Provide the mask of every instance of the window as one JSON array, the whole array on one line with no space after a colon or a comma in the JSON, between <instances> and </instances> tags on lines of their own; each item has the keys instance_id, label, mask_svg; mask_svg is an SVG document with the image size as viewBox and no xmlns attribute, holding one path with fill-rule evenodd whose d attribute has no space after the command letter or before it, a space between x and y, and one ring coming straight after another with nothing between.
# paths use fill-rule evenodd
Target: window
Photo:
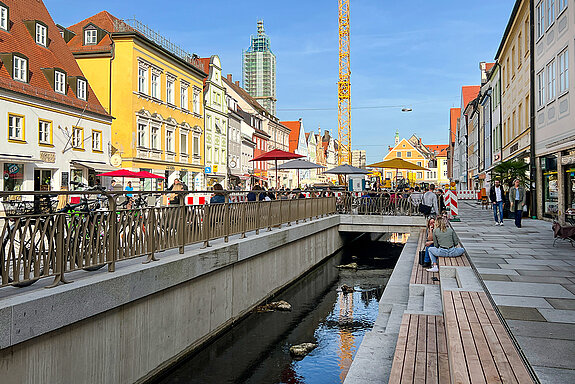
<instances>
[{"instance_id":1,"label":"window","mask_svg":"<svg viewBox=\"0 0 575 384\"><path fill-rule=\"evenodd\" d=\"M515 46L512 47L511 58L511 62L512 78L515 74L515 68L514 63L516 59L515 56Z\"/></svg>"},{"instance_id":2,"label":"window","mask_svg":"<svg viewBox=\"0 0 575 384\"><path fill-rule=\"evenodd\" d=\"M9 21L8 13L8 9L4 6L0 5L0 28L7 31L8 29L8 19Z\"/></svg>"},{"instance_id":3,"label":"window","mask_svg":"<svg viewBox=\"0 0 575 384\"><path fill-rule=\"evenodd\" d=\"M95 29L89 29L84 31L84 45L93 45L97 44L97 30Z\"/></svg>"},{"instance_id":4,"label":"window","mask_svg":"<svg viewBox=\"0 0 575 384\"><path fill-rule=\"evenodd\" d=\"M198 156L200 155L199 146L199 137L194 136L193 139L193 154L194 156Z\"/></svg>"},{"instance_id":5,"label":"window","mask_svg":"<svg viewBox=\"0 0 575 384\"><path fill-rule=\"evenodd\" d=\"M49 121L39 120L38 129L38 140L40 144L49 145L53 144L52 143L52 122Z\"/></svg>"},{"instance_id":6,"label":"window","mask_svg":"<svg viewBox=\"0 0 575 384\"><path fill-rule=\"evenodd\" d=\"M211 162L212 156L212 149L209 145L207 148L207 152L206 161Z\"/></svg>"},{"instance_id":7,"label":"window","mask_svg":"<svg viewBox=\"0 0 575 384\"><path fill-rule=\"evenodd\" d=\"M412 153L411 151L407 151L406 153L406 157L411 157Z\"/></svg>"},{"instance_id":8,"label":"window","mask_svg":"<svg viewBox=\"0 0 575 384\"><path fill-rule=\"evenodd\" d=\"M227 160L226 153L226 152L223 148L221 151L221 161L220 163L224 165L226 164L226 158Z\"/></svg>"},{"instance_id":9,"label":"window","mask_svg":"<svg viewBox=\"0 0 575 384\"><path fill-rule=\"evenodd\" d=\"M537 97L538 107L542 107L545 103L545 75L543 70L537 74Z\"/></svg>"},{"instance_id":10,"label":"window","mask_svg":"<svg viewBox=\"0 0 575 384\"><path fill-rule=\"evenodd\" d=\"M158 149L158 141L159 131L159 127L152 127L151 130L150 141L150 145L152 149Z\"/></svg>"},{"instance_id":11,"label":"window","mask_svg":"<svg viewBox=\"0 0 575 384\"><path fill-rule=\"evenodd\" d=\"M86 89L87 91L87 85L86 81L82 79L78 79L77 82L77 96L79 99L86 100L87 98L87 94Z\"/></svg>"},{"instance_id":12,"label":"window","mask_svg":"<svg viewBox=\"0 0 575 384\"><path fill-rule=\"evenodd\" d=\"M77 127L73 127L72 140L72 147L75 149L83 149L83 142L84 140L83 133L84 135L83 128Z\"/></svg>"},{"instance_id":13,"label":"window","mask_svg":"<svg viewBox=\"0 0 575 384\"><path fill-rule=\"evenodd\" d=\"M102 150L102 132L98 130L92 130L92 150L97 152L101 152Z\"/></svg>"},{"instance_id":14,"label":"window","mask_svg":"<svg viewBox=\"0 0 575 384\"><path fill-rule=\"evenodd\" d=\"M16 80L27 82L27 60L23 58L16 56L14 56L13 77Z\"/></svg>"},{"instance_id":15,"label":"window","mask_svg":"<svg viewBox=\"0 0 575 384\"><path fill-rule=\"evenodd\" d=\"M417 172L416 174L416 178L418 179L422 179L423 177L423 173L421 172Z\"/></svg>"},{"instance_id":16,"label":"window","mask_svg":"<svg viewBox=\"0 0 575 384\"><path fill-rule=\"evenodd\" d=\"M47 27L39 23L36 23L36 43L45 47L47 46Z\"/></svg>"},{"instance_id":17,"label":"window","mask_svg":"<svg viewBox=\"0 0 575 384\"><path fill-rule=\"evenodd\" d=\"M547 25L548 27L552 25L554 23L555 17L555 0L546 0L547 2Z\"/></svg>"},{"instance_id":18,"label":"window","mask_svg":"<svg viewBox=\"0 0 575 384\"><path fill-rule=\"evenodd\" d=\"M174 89L174 80L172 79L167 79L166 85L167 99L167 103L174 105L175 104Z\"/></svg>"},{"instance_id":19,"label":"window","mask_svg":"<svg viewBox=\"0 0 575 384\"><path fill-rule=\"evenodd\" d=\"M558 57L559 69L559 92L560 94L568 90L569 81L568 78L568 51L567 49L560 53Z\"/></svg>"},{"instance_id":20,"label":"window","mask_svg":"<svg viewBox=\"0 0 575 384\"><path fill-rule=\"evenodd\" d=\"M174 132L175 131L167 129L169 130L166 130L166 151L169 152L174 152Z\"/></svg>"},{"instance_id":21,"label":"window","mask_svg":"<svg viewBox=\"0 0 575 384\"><path fill-rule=\"evenodd\" d=\"M145 94L149 93L148 92L148 70L144 68L140 67L139 66L138 73L138 92Z\"/></svg>"},{"instance_id":22,"label":"window","mask_svg":"<svg viewBox=\"0 0 575 384\"><path fill-rule=\"evenodd\" d=\"M180 153L184 154L188 154L188 137L187 132L182 132L184 131L180 132Z\"/></svg>"},{"instance_id":23,"label":"window","mask_svg":"<svg viewBox=\"0 0 575 384\"><path fill-rule=\"evenodd\" d=\"M555 61L553 60L552 62L547 65L547 79L548 97L548 101L552 101L555 98L556 94L556 88L555 84L556 80L555 69Z\"/></svg>"},{"instance_id":24,"label":"window","mask_svg":"<svg viewBox=\"0 0 575 384\"><path fill-rule=\"evenodd\" d=\"M160 98L159 79L159 75L156 73L152 73L151 78L151 97L159 99Z\"/></svg>"},{"instance_id":25,"label":"window","mask_svg":"<svg viewBox=\"0 0 575 384\"><path fill-rule=\"evenodd\" d=\"M9 140L25 141L24 126L24 116L19 115L9 114Z\"/></svg>"},{"instance_id":26,"label":"window","mask_svg":"<svg viewBox=\"0 0 575 384\"><path fill-rule=\"evenodd\" d=\"M180 92L181 100L181 108L186 110L190 109L188 107L188 85L182 83Z\"/></svg>"},{"instance_id":27,"label":"window","mask_svg":"<svg viewBox=\"0 0 575 384\"><path fill-rule=\"evenodd\" d=\"M214 151L214 162L213 160L214 164L215 164L219 163L220 159L219 154L219 149L216 148Z\"/></svg>"},{"instance_id":28,"label":"window","mask_svg":"<svg viewBox=\"0 0 575 384\"><path fill-rule=\"evenodd\" d=\"M520 67L522 63L522 33L520 32L518 36L517 53L517 67Z\"/></svg>"},{"instance_id":29,"label":"window","mask_svg":"<svg viewBox=\"0 0 575 384\"><path fill-rule=\"evenodd\" d=\"M536 36L538 40L544 33L544 16L543 3L541 3L537 5L536 10L536 14L537 18L536 23Z\"/></svg>"},{"instance_id":30,"label":"window","mask_svg":"<svg viewBox=\"0 0 575 384\"><path fill-rule=\"evenodd\" d=\"M146 132L147 124L142 123L138 123L137 134L137 143L138 147L146 147Z\"/></svg>"},{"instance_id":31,"label":"window","mask_svg":"<svg viewBox=\"0 0 575 384\"><path fill-rule=\"evenodd\" d=\"M198 89L194 89L193 96L193 112L196 114L200 114L200 90Z\"/></svg>"},{"instance_id":32,"label":"window","mask_svg":"<svg viewBox=\"0 0 575 384\"><path fill-rule=\"evenodd\" d=\"M56 92L65 94L66 80L66 75L62 72L58 71L54 71L54 84L55 90Z\"/></svg>"},{"instance_id":33,"label":"window","mask_svg":"<svg viewBox=\"0 0 575 384\"><path fill-rule=\"evenodd\" d=\"M398 158L401 158L401 153L399 150L396 154L397 159Z\"/></svg>"},{"instance_id":34,"label":"window","mask_svg":"<svg viewBox=\"0 0 575 384\"><path fill-rule=\"evenodd\" d=\"M567 6L567 0L558 0L558 10L560 14Z\"/></svg>"},{"instance_id":35,"label":"window","mask_svg":"<svg viewBox=\"0 0 575 384\"><path fill-rule=\"evenodd\" d=\"M422 166L422 162L421 161L417 161L417 165L420 166Z\"/></svg>"}]
</instances>

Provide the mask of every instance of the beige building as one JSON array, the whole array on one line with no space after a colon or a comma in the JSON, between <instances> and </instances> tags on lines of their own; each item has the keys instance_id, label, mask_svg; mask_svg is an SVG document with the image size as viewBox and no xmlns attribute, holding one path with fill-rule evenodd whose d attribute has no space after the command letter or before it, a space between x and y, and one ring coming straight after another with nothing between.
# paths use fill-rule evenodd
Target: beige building
<instances>
[{"instance_id":1,"label":"beige building","mask_svg":"<svg viewBox=\"0 0 575 384\"><path fill-rule=\"evenodd\" d=\"M530 103L530 47L529 33L530 29L529 10L529 0L517 0L514 7L495 58L501 67L502 134L502 160L521 159L529 161L530 141Z\"/></svg>"}]
</instances>

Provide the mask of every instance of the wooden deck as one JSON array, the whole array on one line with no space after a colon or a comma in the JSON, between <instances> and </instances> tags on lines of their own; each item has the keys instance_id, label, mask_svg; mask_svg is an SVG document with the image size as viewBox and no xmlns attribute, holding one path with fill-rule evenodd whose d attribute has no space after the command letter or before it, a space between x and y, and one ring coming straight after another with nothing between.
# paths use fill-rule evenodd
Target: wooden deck
<instances>
[{"instance_id":1,"label":"wooden deck","mask_svg":"<svg viewBox=\"0 0 575 384\"><path fill-rule=\"evenodd\" d=\"M422 315L404 314L400 330L391 373L389 383L417 383L432 384L437 383L450 384L450 373L444 320L442 316Z\"/></svg>"},{"instance_id":2,"label":"wooden deck","mask_svg":"<svg viewBox=\"0 0 575 384\"><path fill-rule=\"evenodd\" d=\"M424 284L435 285L439 284L439 273L433 273L427 272L425 268L419 265L418 252L415 257L410 283L415 284ZM420 234L417 251L424 249L425 239L425 230L422 230ZM434 281L432 278L434 277L438 279Z\"/></svg>"},{"instance_id":3,"label":"wooden deck","mask_svg":"<svg viewBox=\"0 0 575 384\"><path fill-rule=\"evenodd\" d=\"M439 267L444 266L470 266L469 260L468 260L467 256L463 255L462 256L456 257L439 257L438 259L438 263Z\"/></svg>"},{"instance_id":4,"label":"wooden deck","mask_svg":"<svg viewBox=\"0 0 575 384\"><path fill-rule=\"evenodd\" d=\"M506 330L497 315L491 303L484 292L472 292L444 291L443 296L444 315L447 335L451 374L455 383L529 383L533 382Z\"/></svg>"}]
</instances>

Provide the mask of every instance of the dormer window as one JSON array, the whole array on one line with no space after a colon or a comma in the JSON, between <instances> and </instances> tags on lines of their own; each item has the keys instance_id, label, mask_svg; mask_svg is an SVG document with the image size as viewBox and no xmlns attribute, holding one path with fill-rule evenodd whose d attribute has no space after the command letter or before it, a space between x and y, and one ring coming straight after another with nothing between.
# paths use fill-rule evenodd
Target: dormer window
<instances>
[{"instance_id":1,"label":"dormer window","mask_svg":"<svg viewBox=\"0 0 575 384\"><path fill-rule=\"evenodd\" d=\"M13 61L13 76L14 80L18 80L20 81L27 82L27 60L23 58L18 56L14 56Z\"/></svg>"},{"instance_id":2,"label":"dormer window","mask_svg":"<svg viewBox=\"0 0 575 384\"><path fill-rule=\"evenodd\" d=\"M88 29L83 33L85 33L84 40L85 45L93 45L97 44L97 30L95 29Z\"/></svg>"},{"instance_id":3,"label":"dormer window","mask_svg":"<svg viewBox=\"0 0 575 384\"><path fill-rule=\"evenodd\" d=\"M86 100L87 96L87 91L86 93L87 85L86 81L82 79L78 79L77 82L77 96L79 99Z\"/></svg>"},{"instance_id":4,"label":"dormer window","mask_svg":"<svg viewBox=\"0 0 575 384\"><path fill-rule=\"evenodd\" d=\"M58 71L54 71L54 90L59 93L65 94L66 86L66 74L62 72Z\"/></svg>"},{"instance_id":5,"label":"dormer window","mask_svg":"<svg viewBox=\"0 0 575 384\"><path fill-rule=\"evenodd\" d=\"M47 45L47 28L44 24L36 23L36 43L42 46L46 47Z\"/></svg>"},{"instance_id":6,"label":"dormer window","mask_svg":"<svg viewBox=\"0 0 575 384\"><path fill-rule=\"evenodd\" d=\"M9 15L8 8L2 4L0 4L0 28L6 31L8 30Z\"/></svg>"}]
</instances>

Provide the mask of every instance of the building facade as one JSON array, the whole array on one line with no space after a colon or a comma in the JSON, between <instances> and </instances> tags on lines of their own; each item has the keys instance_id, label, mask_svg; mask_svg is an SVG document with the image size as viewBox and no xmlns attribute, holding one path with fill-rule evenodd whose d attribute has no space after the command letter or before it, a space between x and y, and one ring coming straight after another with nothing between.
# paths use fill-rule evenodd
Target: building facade
<instances>
[{"instance_id":1,"label":"building facade","mask_svg":"<svg viewBox=\"0 0 575 384\"><path fill-rule=\"evenodd\" d=\"M239 113L239 107L237 101L228 94L226 96L228 108L228 160L227 158L228 172L229 188L233 189L240 186L242 173L241 166L241 125L242 117Z\"/></svg>"},{"instance_id":2,"label":"building facade","mask_svg":"<svg viewBox=\"0 0 575 384\"><path fill-rule=\"evenodd\" d=\"M203 167L204 128L202 82L205 75L194 56L175 49L138 20L121 20L104 11L67 28L61 27L60 31L104 107L115 117L112 127L112 146L118 159L116 165L136 171L144 170L167 178L166 182L146 180L139 188L147 190L161 188L179 178L191 188L204 189Z\"/></svg>"},{"instance_id":3,"label":"building facade","mask_svg":"<svg viewBox=\"0 0 575 384\"><path fill-rule=\"evenodd\" d=\"M0 74L0 115L4 124L0 132L0 166L3 171L3 177L0 181L0 191L43 191L75 188L83 184L94 184L97 173L114 169L109 165L111 153L111 130L112 118L102 106L93 89L90 81L81 70L43 3L35 0L6 0L0 4L0 57L3 65Z\"/></svg>"},{"instance_id":4,"label":"building facade","mask_svg":"<svg viewBox=\"0 0 575 384\"><path fill-rule=\"evenodd\" d=\"M468 178L468 152L469 132L468 128L470 116L465 112L469 104L479 96L480 86L463 86L461 90L461 106L459 109L461 113L457 121L456 128L456 132L454 140L453 159L453 181L456 182L458 190L465 190L471 188L471 182Z\"/></svg>"},{"instance_id":5,"label":"building facade","mask_svg":"<svg viewBox=\"0 0 575 384\"><path fill-rule=\"evenodd\" d=\"M242 62L243 88L253 97L257 100L260 105L272 115L276 115L276 58L271 49L269 36L267 36L264 29L263 20L257 21L257 35L251 35L251 45L243 54Z\"/></svg>"},{"instance_id":6,"label":"building facade","mask_svg":"<svg viewBox=\"0 0 575 384\"><path fill-rule=\"evenodd\" d=\"M537 182L538 216L565 221L566 213L568 218L574 218L575 210L575 120L571 111L575 89L575 83L573 76L569 76L569 68L574 68L575 36L575 3L567 1L552 1L544 0L535 2L535 50L534 54L535 72L535 152L537 168Z\"/></svg>"}]
</instances>

